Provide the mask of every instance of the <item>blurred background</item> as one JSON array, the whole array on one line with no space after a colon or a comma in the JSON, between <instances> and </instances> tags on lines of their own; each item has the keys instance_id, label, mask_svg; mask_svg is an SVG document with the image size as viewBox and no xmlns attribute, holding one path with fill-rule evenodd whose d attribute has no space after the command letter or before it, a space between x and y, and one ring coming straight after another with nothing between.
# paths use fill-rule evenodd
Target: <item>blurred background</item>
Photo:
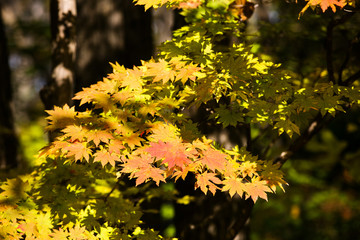
<instances>
[{"instance_id":1,"label":"blurred background","mask_svg":"<svg viewBox=\"0 0 360 240\"><path fill-rule=\"evenodd\" d=\"M360 232L360 113L358 108L353 108L348 114L341 114L308 143L305 148L286 163L283 168L287 182L286 193L270 194L268 202L262 201L257 202L248 225L247 238L255 240L266 239L274 240L297 239L354 239ZM44 106L39 96L39 92L50 78L51 60L50 1L40 0L1 0L1 22L0 26L1 90L1 134L7 138L0 139L1 179L23 172L29 171L36 163L35 158L37 151L47 143L47 136L43 130L46 125ZM143 11L143 7L136 6L129 0L77 0L76 41L75 92L100 80L111 71L109 62L116 62L127 67L140 64L140 60L150 59L156 52L156 46L171 37L171 31L184 24L182 17L175 11L163 9ZM298 19L298 15L305 3L296 4L278 0L270 1L256 1L257 6L247 25L247 41L254 44L253 51L266 59L279 63L298 77L312 82L326 74L325 45L327 25L334 15L328 12L321 14L308 10L302 18ZM360 17L356 13L350 20L345 22L334 31L334 54L335 64L340 68L346 62L347 68L355 69L360 67ZM163 223L163 235L174 236L176 229L172 220L177 217L172 203L162 204L160 213ZM5 153L9 146L13 146L11 153ZM164 188L174 188L172 184ZM8 74L6 63L10 71Z\"/></svg>"}]
</instances>

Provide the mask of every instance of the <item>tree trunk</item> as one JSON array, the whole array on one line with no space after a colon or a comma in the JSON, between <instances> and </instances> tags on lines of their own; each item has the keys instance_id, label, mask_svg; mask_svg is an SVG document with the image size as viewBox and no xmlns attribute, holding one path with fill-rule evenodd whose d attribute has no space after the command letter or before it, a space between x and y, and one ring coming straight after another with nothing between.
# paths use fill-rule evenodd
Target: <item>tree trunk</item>
<instances>
[{"instance_id":1,"label":"tree trunk","mask_svg":"<svg viewBox=\"0 0 360 240\"><path fill-rule=\"evenodd\" d=\"M151 58L153 51L153 45L151 27L151 15L150 11L144 12L143 6L135 6L132 0L104 0L100 1L94 0L79 0L77 8L78 10L77 27L77 52L76 83L75 92L79 91L83 88L95 83L100 80L113 70L108 62L116 62L127 67L140 64L140 60L146 60Z\"/></svg>"},{"instance_id":2,"label":"tree trunk","mask_svg":"<svg viewBox=\"0 0 360 240\"><path fill-rule=\"evenodd\" d=\"M1 83L0 90L0 169L17 167L18 161L17 163L18 151L18 144L17 137L15 131L13 113L11 108L12 100L11 75L8 60L7 41L5 33L4 26L2 18L2 7L0 1L0 85Z\"/></svg>"},{"instance_id":3,"label":"tree trunk","mask_svg":"<svg viewBox=\"0 0 360 240\"><path fill-rule=\"evenodd\" d=\"M77 13L76 12L76 0L51 0L50 3L51 28L52 40L52 64L51 77L48 81L45 87L41 90L40 95L46 109L52 109L54 105L61 106L65 104L72 105L72 101L74 85L75 56L76 46L76 39L75 22Z\"/></svg>"}]
</instances>

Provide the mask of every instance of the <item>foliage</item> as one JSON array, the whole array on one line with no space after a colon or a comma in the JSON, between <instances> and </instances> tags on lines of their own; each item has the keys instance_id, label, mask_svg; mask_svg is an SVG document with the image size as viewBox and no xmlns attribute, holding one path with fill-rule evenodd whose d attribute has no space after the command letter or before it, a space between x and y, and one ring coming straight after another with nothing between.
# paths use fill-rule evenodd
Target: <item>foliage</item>
<instances>
[{"instance_id":1,"label":"foliage","mask_svg":"<svg viewBox=\"0 0 360 240\"><path fill-rule=\"evenodd\" d=\"M181 8L189 24L175 31L173 39L164 43L157 58L128 69L116 63L112 65L114 71L101 81L77 93L74 98L87 107L86 111L79 111L67 105L47 111L49 124L47 130L57 134L57 138L41 150L39 158L44 162L32 174L8 180L1 187L1 222L0 235L5 238L18 239L73 239L160 239L156 232L141 228L141 214L140 203L146 198L142 195L135 205L131 200L133 196L126 196L120 189L126 176L135 180L136 186L153 181L158 187L162 182L186 180L191 175L196 179L194 187L204 193L221 191L255 201L261 198L267 200L267 194L286 184L280 166L269 159L259 159L248 146L235 146L226 149L221 143L211 139L202 130L207 123L213 123L221 129L246 126L261 131L267 131L292 138L301 136L317 114L334 116L360 102L359 85L337 83L323 78L314 83L301 81L293 74L280 68L279 64L265 61L251 53L251 47L244 42L243 24L229 7L231 3L225 0L216 2L174 1L140 1L136 4L145 5L145 9L166 4ZM205 108L205 119L194 119L191 112ZM327 2L330 7L340 2Z\"/></svg>"}]
</instances>

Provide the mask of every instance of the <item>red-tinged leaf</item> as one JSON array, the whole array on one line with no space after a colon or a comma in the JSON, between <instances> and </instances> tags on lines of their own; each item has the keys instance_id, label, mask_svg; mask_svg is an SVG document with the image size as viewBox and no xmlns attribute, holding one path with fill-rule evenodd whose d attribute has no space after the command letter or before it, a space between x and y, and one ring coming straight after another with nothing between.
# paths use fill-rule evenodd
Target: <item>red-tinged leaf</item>
<instances>
[{"instance_id":1,"label":"red-tinged leaf","mask_svg":"<svg viewBox=\"0 0 360 240\"><path fill-rule=\"evenodd\" d=\"M66 104L61 108L56 106L55 105L54 110L49 110L45 111L50 115L46 118L49 122L49 126L47 126L46 130L54 130L63 128L74 123L77 114L75 111L75 107L71 107L71 108Z\"/></svg>"},{"instance_id":2,"label":"red-tinged leaf","mask_svg":"<svg viewBox=\"0 0 360 240\"><path fill-rule=\"evenodd\" d=\"M237 193L241 198L243 194L245 191L246 193L246 186L242 179L238 178L227 178L223 181L224 187L223 185L222 191L229 191L230 196L232 197Z\"/></svg>"},{"instance_id":3,"label":"red-tinged leaf","mask_svg":"<svg viewBox=\"0 0 360 240\"><path fill-rule=\"evenodd\" d=\"M246 199L250 197L251 197L254 202L255 203L259 197L267 201L267 193L265 192L272 192L270 188L267 186L267 182L265 181L257 181L257 180L250 183L245 183L246 185Z\"/></svg>"},{"instance_id":4,"label":"red-tinged leaf","mask_svg":"<svg viewBox=\"0 0 360 240\"><path fill-rule=\"evenodd\" d=\"M304 8L301 11L299 15L299 17L311 6L315 6L320 5L321 8L324 13L329 7L331 8L333 12L336 12L336 6L338 6L341 8L343 8L347 3L347 1L345 0L307 0L308 2Z\"/></svg>"},{"instance_id":5,"label":"red-tinged leaf","mask_svg":"<svg viewBox=\"0 0 360 240\"><path fill-rule=\"evenodd\" d=\"M226 162L227 155L218 150L213 149L209 147L207 150L202 152L203 154L203 156L199 161L208 167L210 170L215 172L215 170L222 171L220 172L224 171Z\"/></svg>"},{"instance_id":6,"label":"red-tinged leaf","mask_svg":"<svg viewBox=\"0 0 360 240\"><path fill-rule=\"evenodd\" d=\"M92 140L96 147L97 146L101 143L100 142L108 143L108 142L115 137L111 136L113 135L107 131L97 130L92 130L94 131L89 131L87 134L87 139L90 143Z\"/></svg>"},{"instance_id":7,"label":"red-tinged leaf","mask_svg":"<svg viewBox=\"0 0 360 240\"><path fill-rule=\"evenodd\" d=\"M195 187L195 189L200 188L206 195L208 190L214 195L215 195L217 189L219 189L219 187L214 184L221 184L221 180L217 177L216 177L215 173L207 172L205 172L196 176L197 180Z\"/></svg>"},{"instance_id":8,"label":"red-tinged leaf","mask_svg":"<svg viewBox=\"0 0 360 240\"><path fill-rule=\"evenodd\" d=\"M135 172L133 176L136 178L136 186L145 182L150 178L159 186L160 181L165 182L164 171L164 170L157 168L154 167L150 165L148 165L148 168L142 168L138 170L140 171Z\"/></svg>"},{"instance_id":9,"label":"red-tinged leaf","mask_svg":"<svg viewBox=\"0 0 360 240\"><path fill-rule=\"evenodd\" d=\"M87 132L88 131L80 126L75 125L72 125L68 126L61 131L65 133L64 137L70 137L70 141L72 142L77 141L82 141L85 136L86 136Z\"/></svg>"},{"instance_id":10,"label":"red-tinged leaf","mask_svg":"<svg viewBox=\"0 0 360 240\"><path fill-rule=\"evenodd\" d=\"M335 12L336 12L336 8L335 5L341 7L339 8L343 8L346 4L346 0L321 0L321 1L320 5L323 12L325 12L328 7L331 7L332 11Z\"/></svg>"},{"instance_id":11,"label":"red-tinged leaf","mask_svg":"<svg viewBox=\"0 0 360 240\"><path fill-rule=\"evenodd\" d=\"M180 168L181 169L182 169L191 162L188 158L193 156L190 152L186 151L186 148L184 144L178 141L174 141L165 143L161 141L157 142L159 143L151 143L149 147L144 150L150 153L150 154L158 159L163 159L162 163L167 163L169 169L174 168L175 166Z\"/></svg>"},{"instance_id":12,"label":"red-tinged leaf","mask_svg":"<svg viewBox=\"0 0 360 240\"><path fill-rule=\"evenodd\" d=\"M86 238L85 231L86 231L85 227L80 227L80 225L79 224L75 224L77 225L74 228L70 228L69 231L69 235L71 239L78 240L86 240Z\"/></svg>"},{"instance_id":13,"label":"red-tinged leaf","mask_svg":"<svg viewBox=\"0 0 360 240\"><path fill-rule=\"evenodd\" d=\"M36 225L36 223L32 221L25 221L27 222L23 222L18 226L18 230L19 229L23 232L29 235L29 236L36 235L37 230Z\"/></svg>"},{"instance_id":14,"label":"red-tinged leaf","mask_svg":"<svg viewBox=\"0 0 360 240\"><path fill-rule=\"evenodd\" d=\"M180 170L177 170L173 171L172 175L175 179L176 182L180 177L184 180L189 172L196 172L197 170L197 169L201 168L201 166L199 162L197 160L196 162L192 162L190 163Z\"/></svg>"},{"instance_id":15,"label":"red-tinged leaf","mask_svg":"<svg viewBox=\"0 0 360 240\"><path fill-rule=\"evenodd\" d=\"M75 142L68 145L63 148L64 151L68 151L66 155L68 157L74 156L75 160L76 161L80 161L84 158L88 163L91 152L91 150L90 149L86 147L86 143L79 142Z\"/></svg>"},{"instance_id":16,"label":"red-tinged leaf","mask_svg":"<svg viewBox=\"0 0 360 240\"><path fill-rule=\"evenodd\" d=\"M118 139L114 139L110 140L110 141L108 145L108 150L111 154L114 153L120 155L122 150L126 149L125 148L123 145L123 141L122 141Z\"/></svg>"},{"instance_id":17,"label":"red-tinged leaf","mask_svg":"<svg viewBox=\"0 0 360 240\"><path fill-rule=\"evenodd\" d=\"M120 161L120 157L117 155L113 153L112 154L109 152L105 150L100 150L102 151L97 151L94 155L94 162L101 162L102 166L104 166L108 163L113 166L115 166L115 161Z\"/></svg>"},{"instance_id":18,"label":"red-tinged leaf","mask_svg":"<svg viewBox=\"0 0 360 240\"><path fill-rule=\"evenodd\" d=\"M136 185L142 184L151 178L155 181L158 186L160 181L166 182L165 181L165 176L164 178L165 171L161 169L153 167L152 163L154 162L153 157L152 157L148 154L142 154L139 156L132 156L128 159L127 159L123 165L123 170L122 168L121 172L126 173L130 173L130 177L132 178L136 178Z\"/></svg>"},{"instance_id":19,"label":"red-tinged leaf","mask_svg":"<svg viewBox=\"0 0 360 240\"><path fill-rule=\"evenodd\" d=\"M184 85L187 80L195 81L196 77L194 74L196 72L200 70L202 68L200 68L195 65L188 65L190 66L186 66L183 68L179 69L179 71L176 76L176 79L181 81Z\"/></svg>"}]
</instances>

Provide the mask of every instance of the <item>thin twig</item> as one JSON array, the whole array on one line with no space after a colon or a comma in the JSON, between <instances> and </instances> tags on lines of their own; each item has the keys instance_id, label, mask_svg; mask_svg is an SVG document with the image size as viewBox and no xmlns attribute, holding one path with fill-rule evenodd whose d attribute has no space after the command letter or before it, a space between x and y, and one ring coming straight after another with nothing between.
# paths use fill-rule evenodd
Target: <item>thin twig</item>
<instances>
[{"instance_id":1,"label":"thin twig","mask_svg":"<svg viewBox=\"0 0 360 240\"><path fill-rule=\"evenodd\" d=\"M292 156L298 151L307 143L311 140L311 138L321 130L332 118L327 113L324 117L319 113L314 119L308 126L304 132L288 147L288 149L282 152L274 159L274 163L279 164L279 168L280 167Z\"/></svg>"}]
</instances>

